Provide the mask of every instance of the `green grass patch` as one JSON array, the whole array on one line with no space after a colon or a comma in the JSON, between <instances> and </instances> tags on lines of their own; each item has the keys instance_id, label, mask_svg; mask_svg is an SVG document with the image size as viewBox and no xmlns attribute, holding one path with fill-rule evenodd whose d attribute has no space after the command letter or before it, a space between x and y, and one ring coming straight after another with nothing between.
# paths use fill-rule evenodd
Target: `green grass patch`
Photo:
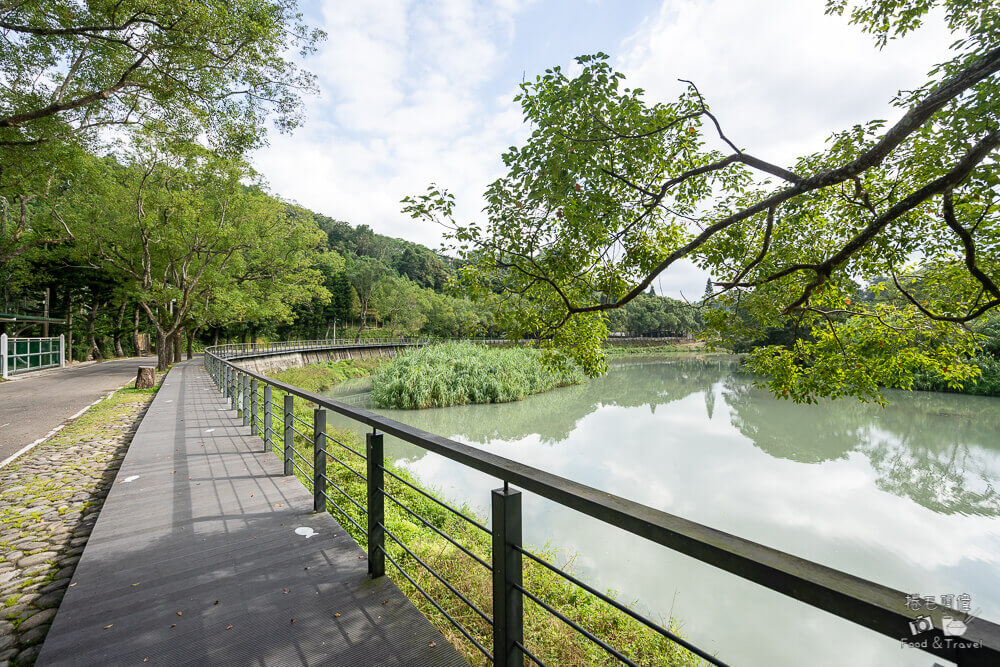
<instances>
[{"instance_id":1,"label":"green grass patch","mask_svg":"<svg viewBox=\"0 0 1000 667\"><path fill-rule=\"evenodd\" d=\"M377 368L389 360L383 358L374 357L366 359L353 359L315 363L302 367L292 368L273 373L269 376L281 382L289 384L314 392L320 392L328 390L335 384L351 379L369 375Z\"/></svg>"},{"instance_id":2,"label":"green grass patch","mask_svg":"<svg viewBox=\"0 0 1000 667\"><path fill-rule=\"evenodd\" d=\"M526 558L522 569L525 588L641 665L703 665L702 660L611 606ZM407 548L486 614L491 614L492 576L489 571L388 498L385 502L385 525ZM328 510L361 547L367 549L367 537L352 521L365 527L366 515L345 494L364 508L367 501L366 483L343 464L365 475L366 460L351 450L364 454L365 445L361 436L353 431L329 428L328 450L343 462L327 459L327 477L341 489L328 484ZM524 604L524 641L529 650L550 665L608 665L621 663L525 597ZM446 533L488 564L491 560L491 537L387 474L385 491L437 529ZM387 553L488 651L492 646L492 627L387 535L385 542ZM386 559L386 573L472 665L492 664ZM314 458L311 442L295 435L295 476L312 491L311 465ZM336 384L310 371L301 387L313 391ZM314 404L296 398L295 414L307 423L312 423ZM550 549L533 550L538 556L570 571L571 565ZM385 468L418 488L420 484L405 469L387 462ZM464 505L459 510L488 526L487 520ZM655 619L679 635L674 619ZM273 402L281 406L284 392L274 391ZM281 442L274 442L271 450L281 457ZM273 376L287 377L287 371ZM427 492L442 497L432 489Z\"/></svg>"},{"instance_id":3,"label":"green grass patch","mask_svg":"<svg viewBox=\"0 0 1000 667\"><path fill-rule=\"evenodd\" d=\"M617 345L609 341L605 346L605 353L611 358L642 356L650 356L675 355L679 353L694 354L706 354L706 347L701 344L665 344L643 345L622 344Z\"/></svg>"},{"instance_id":4,"label":"green grass patch","mask_svg":"<svg viewBox=\"0 0 1000 667\"><path fill-rule=\"evenodd\" d=\"M520 400L527 396L558 387L581 383L586 379L583 372L570 362L550 357L540 350L529 347L492 347L465 342L429 346L401 354L375 372L373 379L372 400L377 407L411 409L482 403L496 403Z\"/></svg>"}]
</instances>

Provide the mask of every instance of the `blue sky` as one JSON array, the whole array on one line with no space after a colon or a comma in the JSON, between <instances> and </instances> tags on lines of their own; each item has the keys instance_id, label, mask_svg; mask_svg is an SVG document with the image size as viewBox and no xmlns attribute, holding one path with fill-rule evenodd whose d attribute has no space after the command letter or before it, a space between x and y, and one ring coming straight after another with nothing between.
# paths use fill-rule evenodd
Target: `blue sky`
<instances>
[{"instance_id":1,"label":"blue sky","mask_svg":"<svg viewBox=\"0 0 1000 667\"><path fill-rule=\"evenodd\" d=\"M457 195L461 220L480 216L482 190L502 172L501 151L527 136L518 107L511 101L523 76L531 78L554 64L570 68L575 55L604 51L628 78L628 85L645 87L650 100L671 99L681 90L677 78L694 79L733 141L753 154L778 163L791 164L797 156L821 150L829 133L875 118L893 120L902 115L888 104L898 90L921 85L930 66L947 58L948 34L935 24L881 51L844 18L823 16L823 0L616 0L301 0L308 21L328 31L328 41L302 64L318 75L321 94L307 99L308 122L291 136L277 135L256 155L255 164L277 194L323 214L438 248L441 234L435 225L413 221L399 212L401 197L423 191L430 181L449 188ZM706 276L689 265L678 265L659 278L657 292L699 298Z\"/></svg>"}]
</instances>

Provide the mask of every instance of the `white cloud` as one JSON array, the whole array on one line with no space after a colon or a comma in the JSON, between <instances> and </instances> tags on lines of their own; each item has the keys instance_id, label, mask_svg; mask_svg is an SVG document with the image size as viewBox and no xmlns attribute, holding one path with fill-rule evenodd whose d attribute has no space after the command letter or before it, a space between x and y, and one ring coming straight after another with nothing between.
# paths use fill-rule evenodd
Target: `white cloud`
<instances>
[{"instance_id":1,"label":"white cloud","mask_svg":"<svg viewBox=\"0 0 1000 667\"><path fill-rule=\"evenodd\" d=\"M256 162L277 192L321 213L437 247L441 230L428 223L417 223L401 213L399 200L435 182L454 191L461 221L481 216L483 188L502 173L501 153L526 135L519 108L511 101L517 88L506 69L527 57L513 51L520 19L538 21L537 12L524 13L527 2L504 0L489 2L396 0L382 3L324 3L319 14L330 39L306 65L317 72L323 95L308 101L308 124L293 136L277 136ZM879 52L868 36L842 18L823 16L823 3L794 0L668 0L621 43L615 65L627 74L629 84L644 87L650 101L673 99L682 89L678 77L695 81L734 142L762 158L787 165L801 155L821 150L829 133L870 119L899 117L888 103L899 89L921 85L930 66L946 58L950 39L938 21ZM656 281L657 292L699 299L707 276L689 263L679 263ZM580 12L564 23L567 32L594 20L589 12ZM535 44L540 53L551 45Z\"/></svg>"},{"instance_id":2,"label":"white cloud","mask_svg":"<svg viewBox=\"0 0 1000 667\"><path fill-rule=\"evenodd\" d=\"M463 219L478 215L483 187L500 173L502 151L517 139L522 124L509 95L498 98L490 85L514 31L514 16L524 4L506 0L487 5L451 0L417 3L402 0L392 3L339 3L323 5L322 23L330 38L315 58L306 63L319 77L322 96L308 101L309 124L294 135L277 137L258 157L258 166L278 193L322 213L357 224L368 224L379 232L437 246L440 231L428 223L418 224L400 212L400 198L423 191L432 180L455 191Z\"/></svg>"},{"instance_id":3,"label":"white cloud","mask_svg":"<svg viewBox=\"0 0 1000 667\"><path fill-rule=\"evenodd\" d=\"M650 100L673 99L684 87L679 78L693 80L735 144L764 159L787 164L802 155L821 150L825 138L835 131L876 118L893 119L903 115L888 104L897 91L922 85L931 66L947 58L947 47L951 40L941 22L933 22L903 40L892 42L881 52L874 47L872 38L842 17L823 15L823 2L795 0L670 0L627 41L616 65L627 74L629 84L644 87Z\"/></svg>"},{"instance_id":4,"label":"white cloud","mask_svg":"<svg viewBox=\"0 0 1000 667\"><path fill-rule=\"evenodd\" d=\"M824 141L832 132L874 119L895 120L903 114L889 104L898 90L922 85L931 66L947 58L947 47L951 40L940 23L934 23L878 52L870 37L841 17L823 15L823 3L793 0L669 0L625 42L616 63L630 86L645 88L649 102L674 99L686 85L677 79L693 80L734 144L760 158L788 167L799 157L824 149ZM659 278L659 292L673 296L701 297L708 274L690 264L678 263Z\"/></svg>"}]
</instances>

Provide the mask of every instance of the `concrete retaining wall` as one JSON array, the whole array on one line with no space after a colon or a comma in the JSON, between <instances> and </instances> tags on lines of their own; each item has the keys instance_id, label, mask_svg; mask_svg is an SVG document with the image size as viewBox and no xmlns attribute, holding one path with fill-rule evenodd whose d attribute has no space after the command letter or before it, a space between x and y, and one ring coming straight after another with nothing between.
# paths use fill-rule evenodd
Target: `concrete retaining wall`
<instances>
[{"instance_id":1,"label":"concrete retaining wall","mask_svg":"<svg viewBox=\"0 0 1000 667\"><path fill-rule=\"evenodd\" d=\"M256 373L267 374L305 365L330 361L337 361L349 359L366 359L374 357L392 358L402 350L408 349L412 346L390 346L381 345L368 347L363 346L331 349L316 349L276 354L272 356L253 357L235 361L240 366Z\"/></svg>"}]
</instances>

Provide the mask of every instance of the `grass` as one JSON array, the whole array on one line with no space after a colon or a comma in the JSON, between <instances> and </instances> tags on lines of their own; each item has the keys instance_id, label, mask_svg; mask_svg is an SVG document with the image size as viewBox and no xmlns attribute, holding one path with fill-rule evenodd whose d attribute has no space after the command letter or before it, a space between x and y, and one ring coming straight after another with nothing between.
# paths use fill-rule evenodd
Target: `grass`
<instances>
[{"instance_id":1,"label":"grass","mask_svg":"<svg viewBox=\"0 0 1000 667\"><path fill-rule=\"evenodd\" d=\"M522 570L525 588L641 665L700 665L704 663L694 655L602 601L526 558ZM385 526L412 552L486 614L491 615L492 579L488 570L387 498L385 502ZM597 664L619 664L610 655L525 597L524 604L524 628L526 648L549 665ZM491 559L491 537L387 474L385 491L437 529L443 531L488 564ZM488 651L492 645L491 626L387 536L386 552ZM328 510L363 548L367 548L366 536L351 520L365 527L367 521L361 510L341 494L346 494L364 507L366 503L366 484L344 466L329 458L327 475L342 491L330 485ZM472 665L490 665L481 652L446 619L387 559L386 572L407 596ZM367 461L349 449L362 453L365 447L360 436L352 431L329 429L329 451L363 475ZM308 472L313 457L312 444L296 436L297 463ZM303 389L318 391L331 383L312 370L299 376L306 379ZM294 409L300 418L311 423L313 405L298 400ZM420 486L405 470L386 462L385 468L414 486ZM568 569L551 550L535 551L539 557ZM458 509L486 526L486 520L465 506ZM295 474L307 488L312 489L312 479L296 470ZM676 632L672 619L660 624ZM275 391L273 401L281 401L280 392Z\"/></svg>"},{"instance_id":2,"label":"grass","mask_svg":"<svg viewBox=\"0 0 1000 667\"><path fill-rule=\"evenodd\" d=\"M308 389L315 392L326 391L334 385L349 379L366 376L389 360L382 358L375 357L366 359L354 359L316 363L301 367L291 368L270 374L273 378L281 382Z\"/></svg>"},{"instance_id":3,"label":"grass","mask_svg":"<svg viewBox=\"0 0 1000 667\"><path fill-rule=\"evenodd\" d=\"M665 344L642 346L644 345L616 345L612 343L608 343L605 348L607 355L611 358L639 356L657 356L665 354L690 353L705 354L707 349L702 345L693 345Z\"/></svg>"},{"instance_id":4,"label":"grass","mask_svg":"<svg viewBox=\"0 0 1000 667\"><path fill-rule=\"evenodd\" d=\"M377 407L411 409L482 403L495 403L515 401L554 388L583 382L585 378L581 370L569 363L545 357L543 351L527 347L489 347L466 342L428 346L399 355L376 371L373 377L372 400Z\"/></svg>"}]
</instances>

